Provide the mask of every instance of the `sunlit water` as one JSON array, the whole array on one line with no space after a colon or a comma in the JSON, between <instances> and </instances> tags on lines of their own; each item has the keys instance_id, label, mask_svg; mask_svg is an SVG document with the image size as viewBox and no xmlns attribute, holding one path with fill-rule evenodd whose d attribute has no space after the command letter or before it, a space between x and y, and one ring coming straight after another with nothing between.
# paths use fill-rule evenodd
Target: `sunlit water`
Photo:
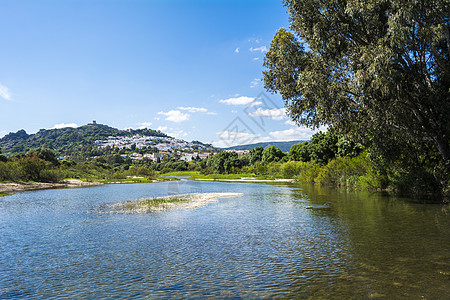
<instances>
[{"instance_id":1,"label":"sunlit water","mask_svg":"<svg viewBox=\"0 0 450 300\"><path fill-rule=\"evenodd\" d=\"M26 192L0 198L0 299L103 298L126 298L130 299L151 298L289 298L360 299L364 298L411 299L450 299L450 213L445 206L417 204L401 199L383 197L377 194L361 193L307 186L243 183L183 182L119 185L106 185L97 187ZM189 192L241 192L245 196L223 199L196 210L175 210L144 214L100 214L91 212L102 205L139 198Z\"/></svg>"}]
</instances>

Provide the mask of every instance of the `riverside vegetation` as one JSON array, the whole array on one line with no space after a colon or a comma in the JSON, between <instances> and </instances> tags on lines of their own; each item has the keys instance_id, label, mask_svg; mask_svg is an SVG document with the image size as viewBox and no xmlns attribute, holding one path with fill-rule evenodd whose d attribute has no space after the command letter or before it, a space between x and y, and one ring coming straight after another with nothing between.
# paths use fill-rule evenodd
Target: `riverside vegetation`
<instances>
[{"instance_id":1,"label":"riverside vegetation","mask_svg":"<svg viewBox=\"0 0 450 300\"><path fill-rule=\"evenodd\" d=\"M353 141L347 136L339 135L331 127L326 133L320 132L313 135L312 139L292 146L288 154L273 146L266 148L256 147L240 157L234 151L223 151L206 159L187 162L167 157L158 162L147 160L124 160L118 155L108 155L97 157L88 161L76 161L69 159L58 161L53 151L43 148L34 149L25 154L20 154L9 157L0 156L0 181L31 181L58 182L66 178L76 178L88 181L97 181L105 183L115 182L150 182L156 179L162 179L161 175L189 176L193 179L241 179L262 180L284 178L294 179L300 182L373 190L389 190L401 193L439 195L449 196L449 179L447 173L435 169L435 163L439 154L435 151L429 151L419 154L403 155L395 161L389 160L359 143Z\"/></svg>"}]
</instances>

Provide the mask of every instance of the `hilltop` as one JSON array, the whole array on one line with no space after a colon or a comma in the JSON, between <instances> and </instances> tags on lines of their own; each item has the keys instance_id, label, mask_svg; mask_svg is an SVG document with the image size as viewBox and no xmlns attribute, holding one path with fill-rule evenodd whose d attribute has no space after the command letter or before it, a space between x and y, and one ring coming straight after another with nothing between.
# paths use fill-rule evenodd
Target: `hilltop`
<instances>
[{"instance_id":1,"label":"hilltop","mask_svg":"<svg viewBox=\"0 0 450 300\"><path fill-rule=\"evenodd\" d=\"M20 153L25 153L32 149L43 147L51 149L59 156L86 157L98 155L105 151L117 152L121 149L132 149L132 150L145 148L151 152L156 152L160 150L168 150L168 147L158 149L158 147L149 147L161 144L170 144L193 148L210 147L195 140L191 143L181 140L177 140L158 130L146 129L135 129L121 130L102 124L98 124L95 122L75 128L70 127L58 129L42 129L34 134L28 134L24 129L20 130L15 133L10 133L0 139L0 147L3 153L8 156Z\"/></svg>"}]
</instances>

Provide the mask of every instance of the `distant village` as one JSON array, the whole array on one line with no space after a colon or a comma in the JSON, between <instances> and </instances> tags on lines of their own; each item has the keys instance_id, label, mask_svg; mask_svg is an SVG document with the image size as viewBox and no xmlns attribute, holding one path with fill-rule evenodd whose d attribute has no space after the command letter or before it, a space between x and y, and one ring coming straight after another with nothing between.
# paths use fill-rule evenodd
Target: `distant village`
<instances>
[{"instance_id":1,"label":"distant village","mask_svg":"<svg viewBox=\"0 0 450 300\"><path fill-rule=\"evenodd\" d=\"M189 142L169 137L143 136L137 134L133 136L110 136L105 140L99 140L95 141L99 149L105 148L109 147L113 149L117 148L120 149L129 150L130 153L120 155L125 158L128 157L134 160L138 160L147 159L156 162L162 160L165 156L172 157L176 157L187 162L195 160L205 159L212 155L217 154L217 149L210 146L194 142ZM236 152L240 155L248 153L248 150L229 150ZM137 150L146 150L144 151L131 152Z\"/></svg>"}]
</instances>

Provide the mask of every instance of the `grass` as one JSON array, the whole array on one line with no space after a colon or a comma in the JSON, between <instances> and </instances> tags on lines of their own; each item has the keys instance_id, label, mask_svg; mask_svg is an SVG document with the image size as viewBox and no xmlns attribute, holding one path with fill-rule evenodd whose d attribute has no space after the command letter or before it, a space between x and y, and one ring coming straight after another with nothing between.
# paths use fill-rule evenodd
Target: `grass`
<instances>
[{"instance_id":1,"label":"grass","mask_svg":"<svg viewBox=\"0 0 450 300\"><path fill-rule=\"evenodd\" d=\"M149 211L158 211L163 210L174 207L178 204L187 202L192 199L188 196L184 197L176 196L168 197L156 197L141 199L134 201L127 201L119 204L116 208L126 211L130 212Z\"/></svg>"},{"instance_id":2,"label":"grass","mask_svg":"<svg viewBox=\"0 0 450 300\"><path fill-rule=\"evenodd\" d=\"M2 192L0 192L0 197L12 195L10 193Z\"/></svg>"},{"instance_id":3,"label":"grass","mask_svg":"<svg viewBox=\"0 0 450 300\"><path fill-rule=\"evenodd\" d=\"M201 175L201 173L197 171L173 171L175 172L171 172L160 174L160 176L194 176Z\"/></svg>"},{"instance_id":4,"label":"grass","mask_svg":"<svg viewBox=\"0 0 450 300\"><path fill-rule=\"evenodd\" d=\"M95 181L105 184L122 183L148 183L153 182L154 179L152 178L113 178L109 179L99 179Z\"/></svg>"}]
</instances>

